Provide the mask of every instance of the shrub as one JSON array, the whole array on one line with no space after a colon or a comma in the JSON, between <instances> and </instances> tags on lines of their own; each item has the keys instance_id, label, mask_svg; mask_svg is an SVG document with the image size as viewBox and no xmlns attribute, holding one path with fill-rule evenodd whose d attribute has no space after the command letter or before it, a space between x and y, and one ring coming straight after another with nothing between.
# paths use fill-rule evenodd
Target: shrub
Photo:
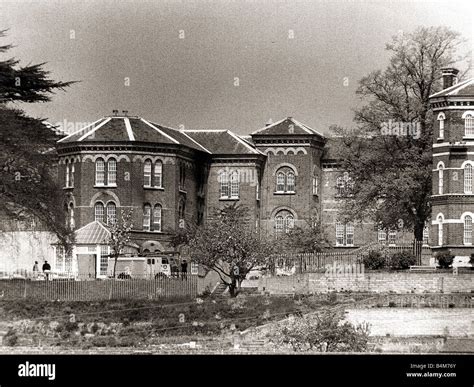
<instances>
[{"instance_id":1,"label":"shrub","mask_svg":"<svg viewBox=\"0 0 474 387\"><path fill-rule=\"evenodd\" d=\"M91 339L91 344L96 347L113 347L117 346L117 339L113 336L96 336Z\"/></svg>"},{"instance_id":2,"label":"shrub","mask_svg":"<svg viewBox=\"0 0 474 387\"><path fill-rule=\"evenodd\" d=\"M3 338L3 345L8 346L16 346L18 342L18 336L16 330L12 328L10 328L7 332Z\"/></svg>"},{"instance_id":3,"label":"shrub","mask_svg":"<svg viewBox=\"0 0 474 387\"><path fill-rule=\"evenodd\" d=\"M396 270L404 270L409 269L409 267L416 264L416 258L411 252L407 251L401 251L403 252L398 252L393 254L390 258L389 262L390 264L390 268Z\"/></svg>"},{"instance_id":4,"label":"shrub","mask_svg":"<svg viewBox=\"0 0 474 387\"><path fill-rule=\"evenodd\" d=\"M379 251L371 250L373 251L369 251L368 255L364 256L364 257L362 261L365 267L370 270L377 270L382 269L386 267L387 261L386 257L380 252Z\"/></svg>"},{"instance_id":5,"label":"shrub","mask_svg":"<svg viewBox=\"0 0 474 387\"><path fill-rule=\"evenodd\" d=\"M436 252L435 257L438 261L439 268L440 267L446 269L450 267L454 259L454 256L450 253L452 252L445 252L443 253L437 253Z\"/></svg>"}]
</instances>

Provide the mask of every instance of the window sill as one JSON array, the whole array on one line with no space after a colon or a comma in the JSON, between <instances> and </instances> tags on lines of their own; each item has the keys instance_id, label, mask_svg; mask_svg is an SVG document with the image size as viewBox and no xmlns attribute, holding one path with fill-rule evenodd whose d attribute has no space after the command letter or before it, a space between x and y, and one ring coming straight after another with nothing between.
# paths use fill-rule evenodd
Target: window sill
<instances>
[{"instance_id":1,"label":"window sill","mask_svg":"<svg viewBox=\"0 0 474 387\"><path fill-rule=\"evenodd\" d=\"M276 191L275 190L274 195L292 195L296 194L296 191Z\"/></svg>"},{"instance_id":2,"label":"window sill","mask_svg":"<svg viewBox=\"0 0 474 387\"><path fill-rule=\"evenodd\" d=\"M73 186L66 186L62 188L63 190L72 189L75 187Z\"/></svg>"},{"instance_id":3,"label":"window sill","mask_svg":"<svg viewBox=\"0 0 474 387\"><path fill-rule=\"evenodd\" d=\"M219 200L222 201L235 201L239 200L239 197L220 197Z\"/></svg>"},{"instance_id":4,"label":"window sill","mask_svg":"<svg viewBox=\"0 0 474 387\"><path fill-rule=\"evenodd\" d=\"M94 188L117 188L117 184L111 184L109 185L94 185Z\"/></svg>"},{"instance_id":5,"label":"window sill","mask_svg":"<svg viewBox=\"0 0 474 387\"><path fill-rule=\"evenodd\" d=\"M143 186L143 189L150 190L155 190L164 191L164 187L148 186Z\"/></svg>"}]
</instances>

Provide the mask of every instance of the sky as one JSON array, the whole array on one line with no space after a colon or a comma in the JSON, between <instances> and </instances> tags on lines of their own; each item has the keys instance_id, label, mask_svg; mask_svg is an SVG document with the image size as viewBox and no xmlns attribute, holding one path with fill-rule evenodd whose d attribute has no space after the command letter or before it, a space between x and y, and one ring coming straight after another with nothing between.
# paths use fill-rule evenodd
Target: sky
<instances>
[{"instance_id":1,"label":"sky","mask_svg":"<svg viewBox=\"0 0 474 387\"><path fill-rule=\"evenodd\" d=\"M317 130L327 133L330 125L353 126L353 111L361 102L355 93L359 79L374 70L383 69L388 63L389 53L384 49L391 37L402 32L411 32L418 26L446 25L461 33L466 41L461 49L467 52L473 45L473 1L429 1L217 0L157 0L151 1L69 0L0 0L0 29L10 29L2 44L11 43L16 46L0 58L15 57L24 65L44 62L53 80L80 81L63 92L57 91L48 103L18 105L33 117L45 118L53 124L61 123L68 131L108 115L116 108L166 126L199 129L229 129L241 134L247 134L264 126L270 119L274 121L291 116Z\"/></svg>"}]
</instances>

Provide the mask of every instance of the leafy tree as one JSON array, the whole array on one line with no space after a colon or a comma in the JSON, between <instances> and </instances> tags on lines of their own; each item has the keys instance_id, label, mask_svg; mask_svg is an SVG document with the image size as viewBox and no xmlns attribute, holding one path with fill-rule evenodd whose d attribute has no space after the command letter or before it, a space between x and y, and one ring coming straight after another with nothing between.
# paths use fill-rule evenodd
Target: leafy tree
<instances>
[{"instance_id":1,"label":"leafy tree","mask_svg":"<svg viewBox=\"0 0 474 387\"><path fill-rule=\"evenodd\" d=\"M56 233L62 245L68 248L72 240L72 232L66 223L63 207L63 190L58 186L56 173L57 155L55 148L56 141L60 138L51 127L45 124L44 120L28 117L20 110L7 106L8 103L23 102L29 103L49 101L54 90L67 88L73 82L57 82L50 79L48 72L43 69L44 63L21 67L18 60L11 58L0 62L0 144L2 151L0 155L0 206L7 217L20 220L35 217L50 230ZM0 54L5 53L13 46L9 45L0 45ZM0 38L5 36L5 31L0 31Z\"/></svg>"},{"instance_id":2,"label":"leafy tree","mask_svg":"<svg viewBox=\"0 0 474 387\"><path fill-rule=\"evenodd\" d=\"M295 317L286 324L278 328L274 336L277 343L281 345L289 345L297 352L303 352L316 350L322 352L366 352L369 332L369 327L366 323L355 326L346 321L343 322L343 314L339 311L331 311L329 310L319 314L312 314L300 317Z\"/></svg>"},{"instance_id":3,"label":"leafy tree","mask_svg":"<svg viewBox=\"0 0 474 387\"><path fill-rule=\"evenodd\" d=\"M342 137L337 150L341 157L341 168L349 173L354 182L350 195L344 200L343 217L358 220L370 218L385 228L393 229L400 227L413 230L415 239L421 241L425 223L430 216L430 204L432 171L432 114L429 103L429 96L441 89L441 69L452 65L455 61L454 54L461 41L459 34L446 27L420 27L411 33L395 36L386 48L391 54L390 63L384 71L374 71L361 80L357 93L367 103L355 111L355 120L358 125L356 130L347 130L336 127L331 128L335 134ZM400 124L406 129L400 133Z\"/></svg>"},{"instance_id":4,"label":"leafy tree","mask_svg":"<svg viewBox=\"0 0 474 387\"><path fill-rule=\"evenodd\" d=\"M326 237L318 219L313 217L307 220L305 225L302 226L296 225L283 237L278 239L277 242L279 247L279 251L284 251L302 253L321 252L323 248L330 245Z\"/></svg>"},{"instance_id":5,"label":"leafy tree","mask_svg":"<svg viewBox=\"0 0 474 387\"><path fill-rule=\"evenodd\" d=\"M250 270L256 266L267 264L273 250L272 244L262 240L251 230L247 208L234 204L214 211L214 216L209 218L205 225L198 226L183 239L191 252L192 260L208 269L216 272L224 284L228 286L231 297L235 297L238 293L242 282Z\"/></svg>"},{"instance_id":6,"label":"leafy tree","mask_svg":"<svg viewBox=\"0 0 474 387\"><path fill-rule=\"evenodd\" d=\"M110 235L107 242L111 249L111 255L114 259L113 278L117 277L116 276L116 268L118 257L122 254L125 247L130 243L131 237L131 231L133 227L132 217L133 211L131 210L127 211L121 210L121 215L120 219L115 220L110 218L108 220Z\"/></svg>"}]
</instances>

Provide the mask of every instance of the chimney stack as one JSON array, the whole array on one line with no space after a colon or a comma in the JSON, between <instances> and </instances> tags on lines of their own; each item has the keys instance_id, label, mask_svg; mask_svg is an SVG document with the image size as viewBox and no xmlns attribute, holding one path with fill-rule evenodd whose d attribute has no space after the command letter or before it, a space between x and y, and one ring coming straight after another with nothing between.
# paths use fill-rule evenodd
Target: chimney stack
<instances>
[{"instance_id":1,"label":"chimney stack","mask_svg":"<svg viewBox=\"0 0 474 387\"><path fill-rule=\"evenodd\" d=\"M443 81L443 89L449 88L457 83L457 75L460 71L455 68L449 67L451 68L445 68L441 69L442 73Z\"/></svg>"},{"instance_id":2,"label":"chimney stack","mask_svg":"<svg viewBox=\"0 0 474 387\"><path fill-rule=\"evenodd\" d=\"M265 125L266 127L269 126L273 124L273 120L270 118Z\"/></svg>"},{"instance_id":3,"label":"chimney stack","mask_svg":"<svg viewBox=\"0 0 474 387\"><path fill-rule=\"evenodd\" d=\"M115 108L112 112L114 116L117 116L118 114L118 110L115 110Z\"/></svg>"},{"instance_id":4,"label":"chimney stack","mask_svg":"<svg viewBox=\"0 0 474 387\"><path fill-rule=\"evenodd\" d=\"M128 115L128 110L123 110L122 112L125 117L129 116Z\"/></svg>"}]
</instances>

